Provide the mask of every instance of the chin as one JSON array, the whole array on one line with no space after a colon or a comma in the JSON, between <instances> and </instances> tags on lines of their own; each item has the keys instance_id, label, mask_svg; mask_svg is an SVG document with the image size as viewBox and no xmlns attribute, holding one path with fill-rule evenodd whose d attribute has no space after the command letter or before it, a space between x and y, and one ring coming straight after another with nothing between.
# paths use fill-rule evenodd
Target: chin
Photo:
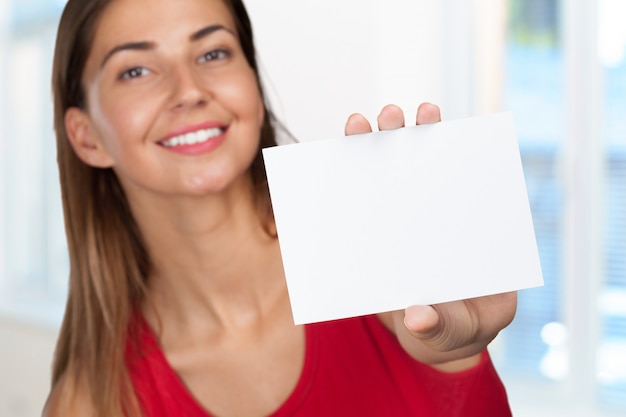
<instances>
[{"instance_id":1,"label":"chin","mask_svg":"<svg viewBox=\"0 0 626 417\"><path fill-rule=\"evenodd\" d=\"M250 188L250 181L248 171L242 173L237 175L222 173L219 175L199 175L192 177L186 182L185 187L187 192L195 196L205 196L235 192Z\"/></svg>"}]
</instances>

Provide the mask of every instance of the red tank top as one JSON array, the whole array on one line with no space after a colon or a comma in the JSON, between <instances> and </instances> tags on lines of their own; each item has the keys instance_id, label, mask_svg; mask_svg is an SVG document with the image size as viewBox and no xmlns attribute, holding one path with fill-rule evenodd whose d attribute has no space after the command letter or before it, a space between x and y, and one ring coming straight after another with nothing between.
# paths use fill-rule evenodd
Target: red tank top
<instances>
[{"instance_id":1,"label":"red tank top","mask_svg":"<svg viewBox=\"0 0 626 417\"><path fill-rule=\"evenodd\" d=\"M356 318L315 324L305 326L306 354L300 379L288 399L270 417L301 417L338 416L347 417L392 416L420 416L507 417L511 415L505 390L492 364L487 351L483 352L481 363L470 370L452 374L441 372L414 360L404 351L393 334L374 316ZM211 417L210 412L202 408L169 365L153 333L143 319L131 336L127 349L127 366L138 397L147 417Z\"/></svg>"}]
</instances>

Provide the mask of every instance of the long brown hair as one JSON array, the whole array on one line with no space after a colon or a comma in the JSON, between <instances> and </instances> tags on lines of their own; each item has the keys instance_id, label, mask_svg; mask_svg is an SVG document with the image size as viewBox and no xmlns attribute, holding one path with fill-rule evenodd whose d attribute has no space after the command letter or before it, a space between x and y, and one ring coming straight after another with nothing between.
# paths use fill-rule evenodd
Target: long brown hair
<instances>
[{"instance_id":1,"label":"long brown hair","mask_svg":"<svg viewBox=\"0 0 626 417\"><path fill-rule=\"evenodd\" d=\"M69 290L65 314L58 339L53 366L52 381L53 387L63 377L71 388L86 383L97 416L135 415L139 413L137 400L126 370L124 357L129 323L133 311L144 298L151 263L123 190L113 170L89 167L77 157L70 144L64 122L65 113L71 107L86 108L85 92L81 80L100 16L111 0L69 0L61 17L57 35L53 67L52 84L54 99L54 119L61 187L70 262ZM256 195L264 213L271 214L261 148L276 145L272 114L266 104L259 150L249 170ZM224 0L236 24L240 43L248 63L255 72L262 98L263 92L260 83L250 20L241 0Z\"/></svg>"}]
</instances>

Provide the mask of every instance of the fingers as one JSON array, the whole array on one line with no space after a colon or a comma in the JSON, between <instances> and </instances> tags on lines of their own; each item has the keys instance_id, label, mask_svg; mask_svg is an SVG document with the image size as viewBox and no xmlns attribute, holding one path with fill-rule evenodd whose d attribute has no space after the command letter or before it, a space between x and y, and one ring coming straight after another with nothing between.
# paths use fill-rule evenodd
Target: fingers
<instances>
[{"instance_id":1,"label":"fingers","mask_svg":"<svg viewBox=\"0 0 626 417\"><path fill-rule=\"evenodd\" d=\"M379 130L389 130L401 128L405 126L404 115L402 110L396 105L391 104L384 107L381 111L377 119L378 125Z\"/></svg>"},{"instance_id":2,"label":"fingers","mask_svg":"<svg viewBox=\"0 0 626 417\"><path fill-rule=\"evenodd\" d=\"M361 114L355 113L350 116L347 121L345 127L345 135L351 135L368 133L372 132L371 126L367 119Z\"/></svg>"},{"instance_id":3,"label":"fingers","mask_svg":"<svg viewBox=\"0 0 626 417\"><path fill-rule=\"evenodd\" d=\"M377 118L378 129L382 131L387 130L399 129L405 126L405 121L403 112L397 105L389 104L383 108ZM441 122L441 115L439 107L430 103L422 103L418 108L416 116L416 124L427 124ZM355 113L350 116L347 121L345 127L345 134L349 135L369 133L372 132L372 127L365 117L361 114Z\"/></svg>"},{"instance_id":4,"label":"fingers","mask_svg":"<svg viewBox=\"0 0 626 417\"><path fill-rule=\"evenodd\" d=\"M418 108L416 116L416 124L427 124L439 122L441 121L441 116L439 107L430 103L422 103Z\"/></svg>"}]
</instances>

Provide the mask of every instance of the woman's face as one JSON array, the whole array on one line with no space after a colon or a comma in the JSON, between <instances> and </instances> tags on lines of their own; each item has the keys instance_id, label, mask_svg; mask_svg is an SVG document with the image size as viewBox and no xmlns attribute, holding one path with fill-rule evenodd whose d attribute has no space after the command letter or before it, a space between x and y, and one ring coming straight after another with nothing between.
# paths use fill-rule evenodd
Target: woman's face
<instances>
[{"instance_id":1,"label":"woman's face","mask_svg":"<svg viewBox=\"0 0 626 417\"><path fill-rule=\"evenodd\" d=\"M200 195L222 191L244 175L257 150L264 111L255 74L245 58L238 39L235 25L228 9L221 0L114 0L104 11L97 26L92 47L82 79L87 101L86 110L70 109L66 114L66 125L71 142L80 158L92 166L113 168L128 194L145 192L165 194Z\"/></svg>"}]
</instances>

